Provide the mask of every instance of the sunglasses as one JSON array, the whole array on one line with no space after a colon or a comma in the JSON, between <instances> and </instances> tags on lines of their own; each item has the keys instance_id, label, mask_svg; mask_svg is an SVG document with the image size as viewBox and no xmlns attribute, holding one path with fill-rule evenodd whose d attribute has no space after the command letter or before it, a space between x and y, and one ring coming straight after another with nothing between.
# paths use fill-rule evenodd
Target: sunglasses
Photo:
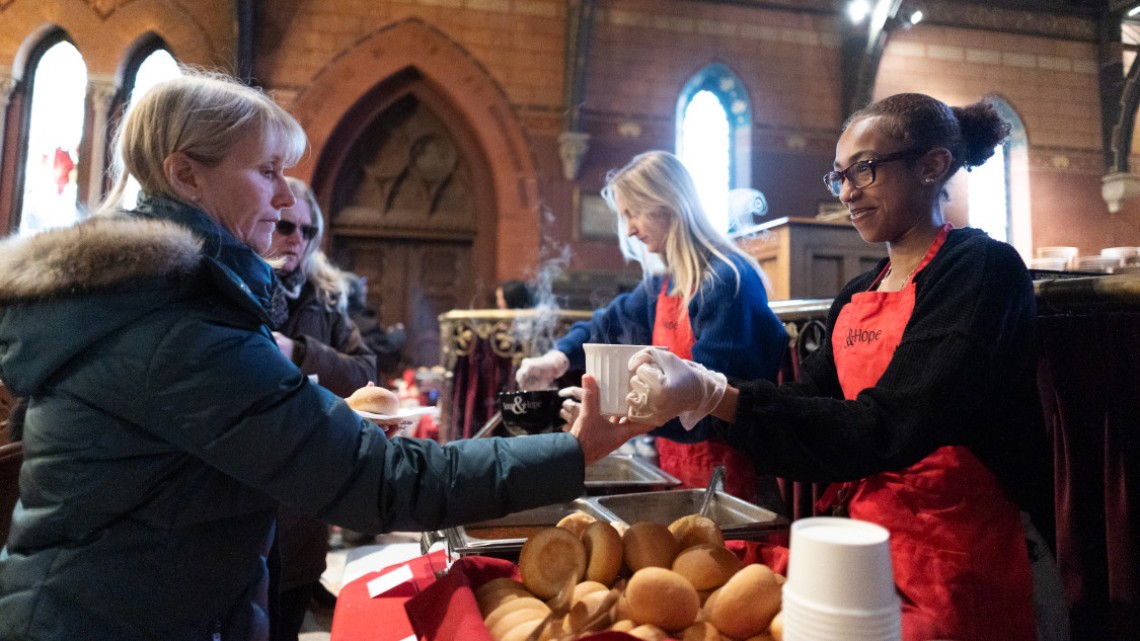
<instances>
[{"instance_id":1,"label":"sunglasses","mask_svg":"<svg viewBox=\"0 0 1140 641\"><path fill-rule=\"evenodd\" d=\"M293 222L285 220L279 220L276 224L276 232L281 235L286 237L291 236L299 227L303 239L307 241L312 240L316 235L319 229L315 226L307 225L298 225Z\"/></svg>"},{"instance_id":2,"label":"sunglasses","mask_svg":"<svg viewBox=\"0 0 1140 641\"><path fill-rule=\"evenodd\" d=\"M926 152L916 149L910 149L874 158L857 161L843 170L827 172L823 177L823 182L830 193L836 197L840 197L843 180L851 182L852 187L860 189L871 185L875 181L877 174L876 170L878 165L902 159L911 159L919 157Z\"/></svg>"}]
</instances>

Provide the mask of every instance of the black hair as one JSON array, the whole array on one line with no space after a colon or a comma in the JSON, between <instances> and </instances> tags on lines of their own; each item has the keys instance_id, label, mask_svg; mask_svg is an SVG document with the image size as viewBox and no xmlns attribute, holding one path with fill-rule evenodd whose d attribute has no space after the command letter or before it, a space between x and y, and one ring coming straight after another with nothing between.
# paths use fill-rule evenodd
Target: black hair
<instances>
[{"instance_id":1,"label":"black hair","mask_svg":"<svg viewBox=\"0 0 1140 641\"><path fill-rule=\"evenodd\" d=\"M952 165L944 178L948 179L962 167L970 169L986 162L993 154L996 146L1008 137L1011 127L998 113L993 104L985 100L963 107L951 107L931 96L915 93L903 93L890 96L854 113L844 125L844 129L857 120L875 116L884 116L883 132L889 137L905 141L907 146L924 152L939 147L947 148L952 156Z\"/></svg>"},{"instance_id":2,"label":"black hair","mask_svg":"<svg viewBox=\"0 0 1140 641\"><path fill-rule=\"evenodd\" d=\"M504 300L508 309L521 309L533 307L535 305L534 294L530 286L525 282L518 280L509 280L503 282L499 287L502 291Z\"/></svg>"}]
</instances>

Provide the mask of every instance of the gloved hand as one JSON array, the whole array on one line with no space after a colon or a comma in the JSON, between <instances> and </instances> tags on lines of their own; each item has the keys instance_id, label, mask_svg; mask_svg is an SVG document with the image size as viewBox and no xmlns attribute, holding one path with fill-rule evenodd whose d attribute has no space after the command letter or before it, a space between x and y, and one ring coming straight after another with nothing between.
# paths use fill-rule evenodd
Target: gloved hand
<instances>
[{"instance_id":1,"label":"gloved hand","mask_svg":"<svg viewBox=\"0 0 1140 641\"><path fill-rule=\"evenodd\" d=\"M516 380L520 390L532 390L551 388L555 380L565 374L569 367L569 359L563 352L554 349L541 356L523 359L516 373Z\"/></svg>"},{"instance_id":2,"label":"gloved hand","mask_svg":"<svg viewBox=\"0 0 1140 641\"><path fill-rule=\"evenodd\" d=\"M630 408L628 414L630 419L659 426L676 416L680 418L683 427L690 431L696 423L713 411L722 399L727 388L727 380L723 374L709 370L697 363L682 359L663 349L647 348L638 352L631 357L628 366L634 374L631 380L631 391L627 397Z\"/></svg>"},{"instance_id":3,"label":"gloved hand","mask_svg":"<svg viewBox=\"0 0 1140 641\"><path fill-rule=\"evenodd\" d=\"M574 423L581 411L581 407L584 391L582 387L571 386L559 390L558 395L565 399L562 403L560 411L560 417L569 425Z\"/></svg>"}]
</instances>

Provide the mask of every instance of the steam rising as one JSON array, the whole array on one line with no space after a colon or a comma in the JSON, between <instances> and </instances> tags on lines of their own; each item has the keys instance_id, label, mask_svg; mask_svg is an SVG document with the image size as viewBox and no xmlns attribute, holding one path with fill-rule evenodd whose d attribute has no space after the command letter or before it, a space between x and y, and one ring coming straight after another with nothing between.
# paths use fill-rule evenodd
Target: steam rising
<instances>
[{"instance_id":1,"label":"steam rising","mask_svg":"<svg viewBox=\"0 0 1140 641\"><path fill-rule=\"evenodd\" d=\"M540 248L539 265L532 281L535 303L535 315L517 318L513 330L516 341L526 349L526 356L540 355L553 348L555 340L560 337L559 324L561 309L553 293L553 282L570 263L571 251L569 246L550 237L546 231L554 219L554 214L545 206L542 211L542 222L543 236Z\"/></svg>"}]
</instances>

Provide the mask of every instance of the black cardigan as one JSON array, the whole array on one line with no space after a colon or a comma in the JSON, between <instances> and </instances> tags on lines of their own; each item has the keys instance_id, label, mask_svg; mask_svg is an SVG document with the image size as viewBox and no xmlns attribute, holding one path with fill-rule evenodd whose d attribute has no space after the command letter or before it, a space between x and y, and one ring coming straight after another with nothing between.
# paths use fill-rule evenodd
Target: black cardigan
<instances>
[{"instance_id":1,"label":"black cardigan","mask_svg":"<svg viewBox=\"0 0 1140 641\"><path fill-rule=\"evenodd\" d=\"M730 381L741 390L736 423L728 428L730 442L750 456L759 470L802 481L820 482L854 480L882 471L904 469L944 445L966 445L997 477L1023 509L1043 520L1051 514L1049 458L1036 382L1036 305L1031 281L1021 259L1012 247L973 229L952 230L941 250L926 268L915 276L916 305L894 356L877 385L859 393L855 401L844 400L836 372L830 338L838 314L856 292L866 291L885 263L849 282L833 302L827 321L828 340L804 362L799 382L778 387L767 381Z\"/></svg>"}]
</instances>

